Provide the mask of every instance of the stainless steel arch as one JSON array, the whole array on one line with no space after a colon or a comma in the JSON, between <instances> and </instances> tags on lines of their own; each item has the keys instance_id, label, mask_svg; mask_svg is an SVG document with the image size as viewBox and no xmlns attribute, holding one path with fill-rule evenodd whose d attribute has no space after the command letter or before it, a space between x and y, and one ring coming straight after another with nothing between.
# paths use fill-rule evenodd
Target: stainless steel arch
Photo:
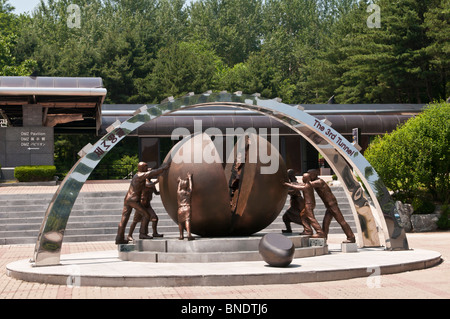
<instances>
[{"instance_id":1,"label":"stainless steel arch","mask_svg":"<svg viewBox=\"0 0 450 319\"><path fill-rule=\"evenodd\" d=\"M408 249L408 244L404 230L401 226L395 206L385 186L375 171L367 161L353 145L331 127L299 109L282 103L276 100L261 99L257 96L234 93L205 93L198 95L192 95L162 103L150 108L142 108L133 116L111 131L90 148L86 153L73 167L59 187L47 209L37 240L32 261L37 266L57 265L60 261L61 248L65 230L72 208L82 187L91 173L104 156L108 152L124 137L145 123L159 116L163 116L179 110L219 103L234 107L253 110L274 118L282 122L301 135L321 153L339 177L350 201L357 224L359 245L363 247L374 246L380 246L380 236L387 250ZM358 182L354 172L360 177L362 183L369 194L371 201L366 197L366 193Z\"/></svg>"}]
</instances>

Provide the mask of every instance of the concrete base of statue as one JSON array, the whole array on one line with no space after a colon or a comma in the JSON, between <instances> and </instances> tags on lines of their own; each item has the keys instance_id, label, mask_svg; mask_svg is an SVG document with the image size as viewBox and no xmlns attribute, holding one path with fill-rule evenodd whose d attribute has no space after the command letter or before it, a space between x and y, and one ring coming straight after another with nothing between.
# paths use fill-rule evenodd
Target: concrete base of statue
<instances>
[{"instance_id":1,"label":"concrete base of statue","mask_svg":"<svg viewBox=\"0 0 450 319\"><path fill-rule=\"evenodd\" d=\"M357 252L357 248L358 248L356 243L342 243L341 246L341 251L344 253L350 253Z\"/></svg>"},{"instance_id":2,"label":"concrete base of statue","mask_svg":"<svg viewBox=\"0 0 450 319\"><path fill-rule=\"evenodd\" d=\"M135 248L130 250L125 247L119 248L119 258L122 260L144 262L173 263L188 262L192 263L199 262L229 262L252 261L261 261L261 256L259 250L259 244L263 236L257 234L252 236L213 238L195 237L194 241L182 240L175 238L157 238L146 240L138 239L128 245ZM321 255L329 253L326 245L313 247L309 245L309 236L296 235L276 234L292 241L294 248L293 258L301 258Z\"/></svg>"}]
</instances>

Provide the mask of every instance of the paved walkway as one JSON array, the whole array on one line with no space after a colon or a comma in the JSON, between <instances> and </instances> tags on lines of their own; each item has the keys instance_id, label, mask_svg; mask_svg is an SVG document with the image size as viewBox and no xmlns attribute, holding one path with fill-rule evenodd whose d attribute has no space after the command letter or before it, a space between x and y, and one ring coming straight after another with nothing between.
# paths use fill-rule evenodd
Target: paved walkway
<instances>
[{"instance_id":1,"label":"paved walkway","mask_svg":"<svg viewBox=\"0 0 450 319\"><path fill-rule=\"evenodd\" d=\"M437 266L427 269L394 274L327 282L273 285L224 286L220 287L210 286L136 288L73 287L26 282L10 278L6 273L6 265L14 261L31 258L33 251L34 245L16 245L0 246L0 298L11 299L41 298L46 299L60 298L65 299L118 298L124 299L147 298L169 299L173 298L212 299L218 298L223 299L321 299L335 298L352 299L380 298L385 299L410 298L441 298L450 299L450 265L448 261L450 257L450 232L437 232L435 233L425 233L409 234L408 239L412 248L438 251L442 254L443 262ZM112 250L117 249L113 242L89 242L87 243L64 243L62 254L68 254ZM335 235L328 241L337 243L342 239Z\"/></svg>"},{"instance_id":2,"label":"paved walkway","mask_svg":"<svg viewBox=\"0 0 450 319\"><path fill-rule=\"evenodd\" d=\"M34 245L12 245L0 246L0 299L137 299L141 298L172 299L289 299L407 299L435 299L439 298L450 299L450 232L446 232L418 233L411 233L407 235L410 247L414 249L421 249L437 251L441 253L443 262L437 266L427 269L394 274L335 281L293 284L250 285L240 286L204 286L136 288L72 287L65 285L56 285L26 282L10 278L6 273L6 265L12 262L30 258L33 253ZM69 254L113 250L117 248L114 242L89 242L85 243L63 243L62 255ZM45 193L51 190L57 190L55 186L16 186L12 187L0 187L0 193L39 192ZM127 183L105 184L87 183L83 188L83 192L92 189L105 191L106 189L125 190L129 187ZM338 244L343 238L339 235L332 235L327 242Z\"/></svg>"},{"instance_id":3,"label":"paved walkway","mask_svg":"<svg viewBox=\"0 0 450 319\"><path fill-rule=\"evenodd\" d=\"M52 185L26 186L20 186L20 184L13 186L5 186L8 184L4 183L0 188L0 195L27 194L51 194L55 193L59 186ZM81 192L99 192L118 191L122 191L126 192L128 190L130 181L128 180L124 180L122 181L88 181L82 186Z\"/></svg>"}]
</instances>

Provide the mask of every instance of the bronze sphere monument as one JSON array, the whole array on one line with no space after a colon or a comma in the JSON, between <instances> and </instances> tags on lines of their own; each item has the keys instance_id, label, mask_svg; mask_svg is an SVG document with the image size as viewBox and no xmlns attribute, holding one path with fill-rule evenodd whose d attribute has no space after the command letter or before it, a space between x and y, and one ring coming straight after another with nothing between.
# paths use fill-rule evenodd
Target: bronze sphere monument
<instances>
[{"instance_id":1,"label":"bronze sphere monument","mask_svg":"<svg viewBox=\"0 0 450 319\"><path fill-rule=\"evenodd\" d=\"M358 237L361 247L378 247L382 238L387 250L409 250L408 242L394 203L383 182L370 164L353 145L345 142L345 138L328 124L303 111L301 106L295 107L282 103L277 99L261 99L258 94L248 95L240 92L230 93L225 92L215 93L209 91L202 94L187 95L178 99L168 99L160 104L150 107L144 106L135 111L132 117L121 123L117 121L107 128L108 133L93 145L88 144L79 152L80 158L60 184L45 213L39 232L31 262L36 266L59 265L63 240L69 217L76 200L84 184L103 157L126 136L143 125L155 119L178 111L207 106L227 106L259 112L281 122L298 134L318 150L339 178L349 200L353 215L357 222ZM179 175L191 173L193 183L191 212L193 232L205 236L222 236L254 233L268 225L279 213L286 198L288 189L278 186L288 180L283 161L279 160L278 173L266 175L257 170L259 163L253 163L245 167L237 182L230 177L236 174L223 165L189 163L174 163L173 167L160 178L160 187L165 207L172 219L176 219L177 209L174 198L177 190L175 186ZM223 211L218 208L204 205L202 200L198 201L202 196L219 208L229 199L228 213L215 213L210 214L205 211ZM200 219L214 215L214 222L197 228L201 223L195 219ZM198 185L207 185L214 184L215 192L200 190ZM209 165L214 166L214 174L222 175L220 184L211 174ZM372 199L373 207L368 205L367 194ZM253 180L251 176L252 166L256 167ZM361 185L356 178L356 173L361 178ZM221 199L221 193L227 200ZM375 221L374 214L378 217Z\"/></svg>"},{"instance_id":2,"label":"bronze sphere monument","mask_svg":"<svg viewBox=\"0 0 450 319\"><path fill-rule=\"evenodd\" d=\"M260 135L250 134L245 138L240 138L224 163L220 156L220 152L208 134L203 133L187 137L174 146L165 159L164 164L170 163L170 168L159 177L159 182L162 202L167 212L174 222L178 223L177 208L177 178L185 179L189 172L192 176L192 189L190 225L192 233L204 237L245 236L253 234L263 229L272 223L280 213L286 201L287 195L287 188L282 185L287 180L287 171L284 161L274 146ZM268 174L263 173L264 164L261 160L260 154L268 154L277 161L276 169Z\"/></svg>"}]
</instances>

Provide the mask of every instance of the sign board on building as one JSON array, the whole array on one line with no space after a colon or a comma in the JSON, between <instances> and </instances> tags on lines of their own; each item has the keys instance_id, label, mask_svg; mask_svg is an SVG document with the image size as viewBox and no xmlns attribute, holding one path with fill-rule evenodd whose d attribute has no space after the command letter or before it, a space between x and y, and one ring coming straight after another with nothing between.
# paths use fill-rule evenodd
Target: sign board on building
<instances>
[{"instance_id":1,"label":"sign board on building","mask_svg":"<svg viewBox=\"0 0 450 319\"><path fill-rule=\"evenodd\" d=\"M54 135L52 127L8 127L8 128L0 130L0 164L4 167L15 167L25 165L54 165Z\"/></svg>"}]
</instances>

